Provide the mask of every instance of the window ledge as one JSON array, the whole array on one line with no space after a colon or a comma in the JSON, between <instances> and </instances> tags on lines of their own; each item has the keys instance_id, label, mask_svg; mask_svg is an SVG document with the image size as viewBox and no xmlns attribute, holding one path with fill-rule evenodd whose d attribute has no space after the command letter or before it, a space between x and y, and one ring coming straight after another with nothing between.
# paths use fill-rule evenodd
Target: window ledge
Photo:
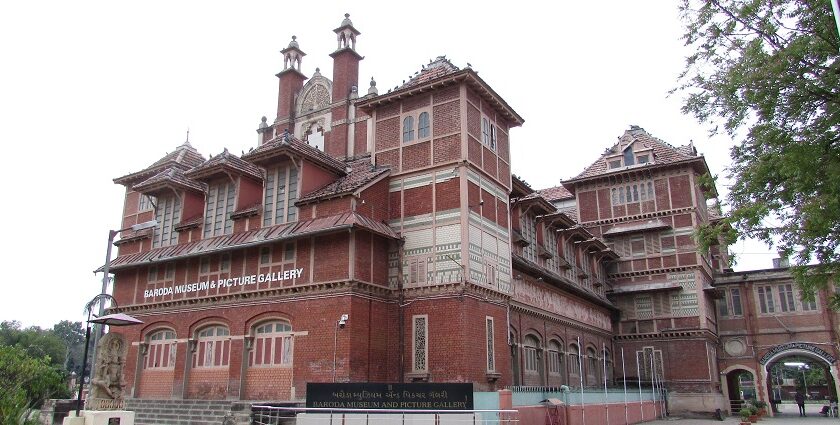
<instances>
[{"instance_id":1,"label":"window ledge","mask_svg":"<svg viewBox=\"0 0 840 425\"><path fill-rule=\"evenodd\" d=\"M411 372L413 373L408 373L407 372L406 377L413 382L428 382L431 375L427 372Z\"/></svg>"},{"instance_id":2,"label":"window ledge","mask_svg":"<svg viewBox=\"0 0 840 425\"><path fill-rule=\"evenodd\" d=\"M500 377L501 379L501 373L495 372L486 372L486 377L488 382L492 383L496 382Z\"/></svg>"}]
</instances>

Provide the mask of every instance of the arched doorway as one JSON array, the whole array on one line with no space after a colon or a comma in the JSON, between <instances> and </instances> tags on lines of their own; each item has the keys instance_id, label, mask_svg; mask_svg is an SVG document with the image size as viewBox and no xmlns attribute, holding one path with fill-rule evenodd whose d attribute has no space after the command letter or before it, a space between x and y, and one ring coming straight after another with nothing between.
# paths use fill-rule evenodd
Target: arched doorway
<instances>
[{"instance_id":1,"label":"arched doorway","mask_svg":"<svg viewBox=\"0 0 840 425\"><path fill-rule=\"evenodd\" d=\"M793 399L797 391L808 395L805 407L806 414L816 415L833 400L837 401L838 389L838 371L835 357L814 344L803 342L792 342L774 347L767 352L759 361L763 367L760 369L761 381L765 384L762 392L765 400L772 405L773 415L792 416L799 416L799 411Z\"/></svg>"},{"instance_id":2,"label":"arched doorway","mask_svg":"<svg viewBox=\"0 0 840 425\"><path fill-rule=\"evenodd\" d=\"M757 398L755 379L755 375L749 370L737 368L726 372L726 383L728 392L730 407L730 411L735 416L744 405L745 401Z\"/></svg>"},{"instance_id":3,"label":"arched doorway","mask_svg":"<svg viewBox=\"0 0 840 425\"><path fill-rule=\"evenodd\" d=\"M798 409L795 405L795 399L796 393L803 394L806 400L805 413L815 415L822 410L822 406L829 405L831 401L838 399L830 365L821 359L794 354L778 358L767 365L768 375L767 385L770 395L770 402L776 413L785 416L798 416Z\"/></svg>"}]
</instances>

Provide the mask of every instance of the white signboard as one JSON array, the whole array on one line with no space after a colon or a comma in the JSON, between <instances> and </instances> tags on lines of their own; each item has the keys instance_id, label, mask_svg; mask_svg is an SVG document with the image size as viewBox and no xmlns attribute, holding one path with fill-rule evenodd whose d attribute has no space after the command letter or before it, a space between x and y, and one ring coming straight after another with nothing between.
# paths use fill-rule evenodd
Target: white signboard
<instances>
[{"instance_id":1,"label":"white signboard","mask_svg":"<svg viewBox=\"0 0 840 425\"><path fill-rule=\"evenodd\" d=\"M301 277L304 269L298 268L279 272L250 275L224 279L205 281L152 289L148 289L144 291L144 298L170 295L177 294L184 294L212 289L251 285L261 283L290 280Z\"/></svg>"}]
</instances>

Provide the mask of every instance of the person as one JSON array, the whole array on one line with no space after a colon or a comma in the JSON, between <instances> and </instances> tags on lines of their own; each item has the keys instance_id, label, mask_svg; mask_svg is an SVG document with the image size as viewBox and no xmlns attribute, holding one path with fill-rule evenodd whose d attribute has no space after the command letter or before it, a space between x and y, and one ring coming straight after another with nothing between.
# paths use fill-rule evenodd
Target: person
<instances>
[{"instance_id":1,"label":"person","mask_svg":"<svg viewBox=\"0 0 840 425\"><path fill-rule=\"evenodd\" d=\"M805 411L805 398L803 394L799 391L797 391L794 398L799 408L800 417L801 416L806 416Z\"/></svg>"}]
</instances>

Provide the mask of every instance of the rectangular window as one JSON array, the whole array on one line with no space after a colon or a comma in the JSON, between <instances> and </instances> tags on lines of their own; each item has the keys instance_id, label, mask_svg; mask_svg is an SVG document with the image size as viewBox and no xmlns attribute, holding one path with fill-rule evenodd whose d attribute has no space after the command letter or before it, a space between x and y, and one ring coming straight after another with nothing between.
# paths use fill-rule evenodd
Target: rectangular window
<instances>
[{"instance_id":1,"label":"rectangular window","mask_svg":"<svg viewBox=\"0 0 840 425\"><path fill-rule=\"evenodd\" d=\"M639 164L644 164L649 162L649 155L645 154L646 155L639 155L637 158L638 165Z\"/></svg>"},{"instance_id":2,"label":"rectangular window","mask_svg":"<svg viewBox=\"0 0 840 425\"><path fill-rule=\"evenodd\" d=\"M520 222L521 226L521 232L523 237L529 244L523 247L523 256L532 262L536 262L536 247L537 243L536 238L536 218L530 214L524 214L522 217Z\"/></svg>"},{"instance_id":3,"label":"rectangular window","mask_svg":"<svg viewBox=\"0 0 840 425\"><path fill-rule=\"evenodd\" d=\"M536 347L526 345L524 348L525 372L536 373L538 372L538 364L537 351Z\"/></svg>"},{"instance_id":4,"label":"rectangular window","mask_svg":"<svg viewBox=\"0 0 840 425\"><path fill-rule=\"evenodd\" d=\"M560 374L561 368L561 353L554 349L549 349L548 354L548 372L555 375Z\"/></svg>"},{"instance_id":5,"label":"rectangular window","mask_svg":"<svg viewBox=\"0 0 840 425\"><path fill-rule=\"evenodd\" d=\"M139 194L139 201L138 212L148 211L153 209L155 201L154 197L147 195Z\"/></svg>"},{"instance_id":6,"label":"rectangular window","mask_svg":"<svg viewBox=\"0 0 840 425\"><path fill-rule=\"evenodd\" d=\"M271 263L271 247L265 246L260 248L260 259L259 261L260 265L269 264Z\"/></svg>"},{"instance_id":7,"label":"rectangular window","mask_svg":"<svg viewBox=\"0 0 840 425\"><path fill-rule=\"evenodd\" d=\"M200 264L199 268L201 274L205 274L210 272L210 261L209 257L200 257Z\"/></svg>"},{"instance_id":8,"label":"rectangular window","mask_svg":"<svg viewBox=\"0 0 840 425\"><path fill-rule=\"evenodd\" d=\"M413 361L413 372L428 372L428 366L427 358L428 352L428 326L427 328L428 319L428 315L416 315L412 317L413 328L412 332L413 336L413 349L412 353Z\"/></svg>"},{"instance_id":9,"label":"rectangular window","mask_svg":"<svg viewBox=\"0 0 840 425\"><path fill-rule=\"evenodd\" d=\"M229 253L226 253L221 255L220 260L220 270L224 272L229 272L230 270L231 256Z\"/></svg>"},{"instance_id":10,"label":"rectangular window","mask_svg":"<svg viewBox=\"0 0 840 425\"><path fill-rule=\"evenodd\" d=\"M652 182L646 181L642 181L635 183L622 185L611 190L612 205L619 205L651 200L655 199L654 188Z\"/></svg>"},{"instance_id":11,"label":"rectangular window","mask_svg":"<svg viewBox=\"0 0 840 425\"><path fill-rule=\"evenodd\" d=\"M173 229L180 222L181 216L181 203L180 198L173 196L158 199L158 204L155 214L155 218L158 224L154 229L153 242L153 248L173 245L178 243L178 232Z\"/></svg>"},{"instance_id":12,"label":"rectangular window","mask_svg":"<svg viewBox=\"0 0 840 425\"><path fill-rule=\"evenodd\" d=\"M153 282L158 280L158 266L156 265L151 265L148 270L148 274L147 278L148 282Z\"/></svg>"},{"instance_id":13,"label":"rectangular window","mask_svg":"<svg viewBox=\"0 0 840 425\"><path fill-rule=\"evenodd\" d=\"M298 169L292 165L286 165L267 170L266 176L264 198L263 226L268 226L296 221L296 217L297 209L294 205L298 198Z\"/></svg>"},{"instance_id":14,"label":"rectangular window","mask_svg":"<svg viewBox=\"0 0 840 425\"><path fill-rule=\"evenodd\" d=\"M582 360L579 354L579 349L573 345L569 353L569 362L570 374L580 375L581 362Z\"/></svg>"},{"instance_id":15,"label":"rectangular window","mask_svg":"<svg viewBox=\"0 0 840 425\"><path fill-rule=\"evenodd\" d=\"M236 187L232 182L225 181L210 185L206 197L206 205L204 219L204 238L232 233L233 220L229 217L234 211Z\"/></svg>"},{"instance_id":16,"label":"rectangular window","mask_svg":"<svg viewBox=\"0 0 840 425\"><path fill-rule=\"evenodd\" d=\"M648 318L652 317L653 313L653 306L652 299L650 295L636 295L634 300L635 306L636 318Z\"/></svg>"},{"instance_id":17,"label":"rectangular window","mask_svg":"<svg viewBox=\"0 0 840 425\"><path fill-rule=\"evenodd\" d=\"M793 289L791 284L783 284L778 286L780 303L780 310L783 312L791 312L795 311L795 307L793 293Z\"/></svg>"},{"instance_id":18,"label":"rectangular window","mask_svg":"<svg viewBox=\"0 0 840 425\"><path fill-rule=\"evenodd\" d=\"M761 313L775 313L775 305L771 287L767 286L765 287L757 287L760 309Z\"/></svg>"},{"instance_id":19,"label":"rectangular window","mask_svg":"<svg viewBox=\"0 0 840 425\"><path fill-rule=\"evenodd\" d=\"M165 278L166 280L170 280L174 279L175 275L175 264L170 262L166 264L165 273Z\"/></svg>"},{"instance_id":20,"label":"rectangular window","mask_svg":"<svg viewBox=\"0 0 840 425\"><path fill-rule=\"evenodd\" d=\"M732 312L733 316L742 316L743 314L742 309L740 289L738 288L730 288L731 302Z\"/></svg>"},{"instance_id":21,"label":"rectangular window","mask_svg":"<svg viewBox=\"0 0 840 425\"><path fill-rule=\"evenodd\" d=\"M724 292L724 297L720 299L717 300L718 313L720 317L725 317L729 316L728 302L728 298Z\"/></svg>"},{"instance_id":22,"label":"rectangular window","mask_svg":"<svg viewBox=\"0 0 840 425\"><path fill-rule=\"evenodd\" d=\"M613 160L609 162L609 167L610 169L619 168L621 167L621 160L619 159L617 160Z\"/></svg>"},{"instance_id":23,"label":"rectangular window","mask_svg":"<svg viewBox=\"0 0 840 425\"><path fill-rule=\"evenodd\" d=\"M486 332L487 354L487 371L491 372L495 371L494 340L494 319L488 316L486 319Z\"/></svg>"},{"instance_id":24,"label":"rectangular window","mask_svg":"<svg viewBox=\"0 0 840 425\"><path fill-rule=\"evenodd\" d=\"M428 283L428 266L430 258L429 256L422 255L420 256L414 256L406 258L407 264L406 270L408 274L405 281L410 284L424 284Z\"/></svg>"}]
</instances>

